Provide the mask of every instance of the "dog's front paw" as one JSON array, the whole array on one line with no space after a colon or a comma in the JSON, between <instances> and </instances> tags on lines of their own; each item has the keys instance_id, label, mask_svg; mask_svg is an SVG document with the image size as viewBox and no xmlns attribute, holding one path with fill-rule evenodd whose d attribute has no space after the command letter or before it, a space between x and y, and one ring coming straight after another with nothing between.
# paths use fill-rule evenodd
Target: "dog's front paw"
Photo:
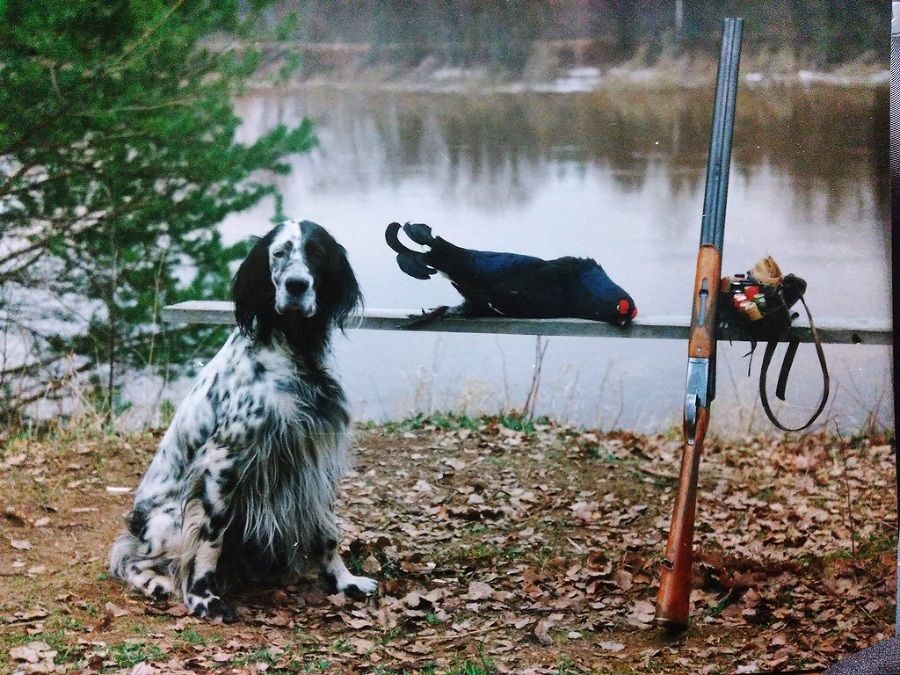
<instances>
[{"instance_id":1,"label":"dog's front paw","mask_svg":"<svg viewBox=\"0 0 900 675\"><path fill-rule=\"evenodd\" d=\"M186 603L191 614L199 618L206 618L213 621L229 623L236 621L237 615L235 608L231 605L223 601L220 597L213 595L202 596L196 595L189 595L186 599Z\"/></svg>"},{"instance_id":2,"label":"dog's front paw","mask_svg":"<svg viewBox=\"0 0 900 675\"><path fill-rule=\"evenodd\" d=\"M143 587L144 592L150 597L155 600L162 600L167 598L173 594L174 590L174 584L170 578L160 575L155 575L146 581Z\"/></svg>"},{"instance_id":3,"label":"dog's front paw","mask_svg":"<svg viewBox=\"0 0 900 675\"><path fill-rule=\"evenodd\" d=\"M361 593L361 594L370 595L376 591L378 587L377 580L366 577L349 574L338 580L338 591L350 595Z\"/></svg>"}]
</instances>

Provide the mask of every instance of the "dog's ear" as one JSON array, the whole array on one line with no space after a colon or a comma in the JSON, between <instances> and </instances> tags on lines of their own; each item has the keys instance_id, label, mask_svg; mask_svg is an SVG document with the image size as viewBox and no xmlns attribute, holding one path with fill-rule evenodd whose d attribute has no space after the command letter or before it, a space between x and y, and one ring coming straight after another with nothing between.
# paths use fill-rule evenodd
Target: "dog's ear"
<instances>
[{"instance_id":1,"label":"dog's ear","mask_svg":"<svg viewBox=\"0 0 900 675\"><path fill-rule=\"evenodd\" d=\"M337 265L337 273L339 277L338 288L342 290L338 297L333 321L337 327L343 330L348 319L356 310L361 311L364 303L362 293L343 246L338 245L340 252Z\"/></svg>"},{"instance_id":2,"label":"dog's ear","mask_svg":"<svg viewBox=\"0 0 900 675\"><path fill-rule=\"evenodd\" d=\"M274 296L275 290L272 284L268 250L272 240L272 236L268 235L257 241L246 258L239 267L233 281L232 296L237 326L243 335L250 336L255 334L264 339L271 331L271 324L274 318Z\"/></svg>"},{"instance_id":3,"label":"dog's ear","mask_svg":"<svg viewBox=\"0 0 900 675\"><path fill-rule=\"evenodd\" d=\"M346 251L332 236L323 230L319 231L318 243L322 247L321 260L314 262L317 277L322 280L317 285L317 293L319 297L319 307L331 325L343 330L350 316L363 305L363 297L357 280L348 259Z\"/></svg>"}]
</instances>

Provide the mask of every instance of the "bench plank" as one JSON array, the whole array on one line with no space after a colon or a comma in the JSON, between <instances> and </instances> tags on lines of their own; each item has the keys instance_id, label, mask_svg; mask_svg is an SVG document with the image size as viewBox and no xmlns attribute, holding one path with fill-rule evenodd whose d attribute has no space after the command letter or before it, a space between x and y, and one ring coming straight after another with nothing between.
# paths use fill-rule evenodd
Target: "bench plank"
<instances>
[{"instance_id":1,"label":"bench plank","mask_svg":"<svg viewBox=\"0 0 900 675\"><path fill-rule=\"evenodd\" d=\"M522 319L503 317L477 318L444 318L416 330L435 332L450 332L564 336L670 339L688 340L690 321L688 316L657 315L636 318L628 328L621 328L604 323L579 319ZM822 343L851 344L893 345L892 324L886 321L825 319L816 323ZM227 301L187 301L162 308L162 320L168 323L234 325L233 304ZM418 314L417 310L367 309L352 327L376 330L401 330L410 316ZM802 342L812 342L811 330L801 318L792 328L790 333ZM749 341L749 337L737 328L722 327L718 339L729 341Z\"/></svg>"}]
</instances>

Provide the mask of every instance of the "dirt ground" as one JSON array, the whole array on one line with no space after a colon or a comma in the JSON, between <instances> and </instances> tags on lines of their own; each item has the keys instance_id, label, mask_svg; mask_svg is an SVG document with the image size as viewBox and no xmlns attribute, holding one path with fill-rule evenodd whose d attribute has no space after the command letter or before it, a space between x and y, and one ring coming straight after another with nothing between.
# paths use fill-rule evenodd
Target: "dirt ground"
<instances>
[{"instance_id":1,"label":"dirt ground","mask_svg":"<svg viewBox=\"0 0 900 675\"><path fill-rule=\"evenodd\" d=\"M231 625L213 624L187 616L180 603L154 603L133 594L106 573L107 553L158 440L156 435L115 436L84 431L7 441L0 449L0 672L261 673L307 672L426 673L687 673L814 672L894 633L896 524L893 453L884 437L839 438L823 434L707 442L700 479L692 619L688 631L672 636L652 626L659 563L665 543L680 457L680 434L648 437L621 432L607 434L550 423L535 424L512 417L476 419L441 417L359 429L356 470L344 483L339 512L343 520L345 557L352 568L380 579L376 598L329 596L312 582L237 598L240 619Z\"/></svg>"}]
</instances>

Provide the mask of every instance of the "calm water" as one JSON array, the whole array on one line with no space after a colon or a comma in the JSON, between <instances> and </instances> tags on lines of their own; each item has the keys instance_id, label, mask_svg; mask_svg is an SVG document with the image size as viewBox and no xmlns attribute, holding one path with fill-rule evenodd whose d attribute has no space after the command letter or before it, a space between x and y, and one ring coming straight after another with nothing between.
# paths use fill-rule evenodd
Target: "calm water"
<instances>
[{"instance_id":1,"label":"calm water","mask_svg":"<svg viewBox=\"0 0 900 675\"><path fill-rule=\"evenodd\" d=\"M347 247L370 308L418 308L457 303L458 296L446 280L417 281L401 273L383 239L384 227L393 220L425 222L456 245L552 257L578 255L594 257L635 299L641 314L688 314L698 242L712 101L704 91L499 94L373 93L312 87L277 93L259 93L239 102L246 140L278 122L294 123L303 115L313 119L321 147L294 160L292 175L276 178L285 196L285 211L293 217L313 219L326 227ZM890 267L885 225L889 214L887 171L887 92L870 89L744 89L739 95L725 236L723 271L740 273L766 254L809 282L808 301L816 318L890 318ZM476 413L523 406L535 367L534 337L354 331L336 343L336 358L358 419L387 419L435 409ZM551 338L543 363L537 411L584 424L655 431L680 421L687 346L679 341ZM889 347L826 346L834 383L827 419L843 431L859 427L871 413L883 424L893 425ZM747 378L746 344L720 345L719 387L713 419L717 430L771 429L755 399L759 353ZM795 366L784 417L796 420L818 401L813 349L804 345ZM267 231L274 204L270 203L231 218L221 226L228 241Z\"/></svg>"}]
</instances>

